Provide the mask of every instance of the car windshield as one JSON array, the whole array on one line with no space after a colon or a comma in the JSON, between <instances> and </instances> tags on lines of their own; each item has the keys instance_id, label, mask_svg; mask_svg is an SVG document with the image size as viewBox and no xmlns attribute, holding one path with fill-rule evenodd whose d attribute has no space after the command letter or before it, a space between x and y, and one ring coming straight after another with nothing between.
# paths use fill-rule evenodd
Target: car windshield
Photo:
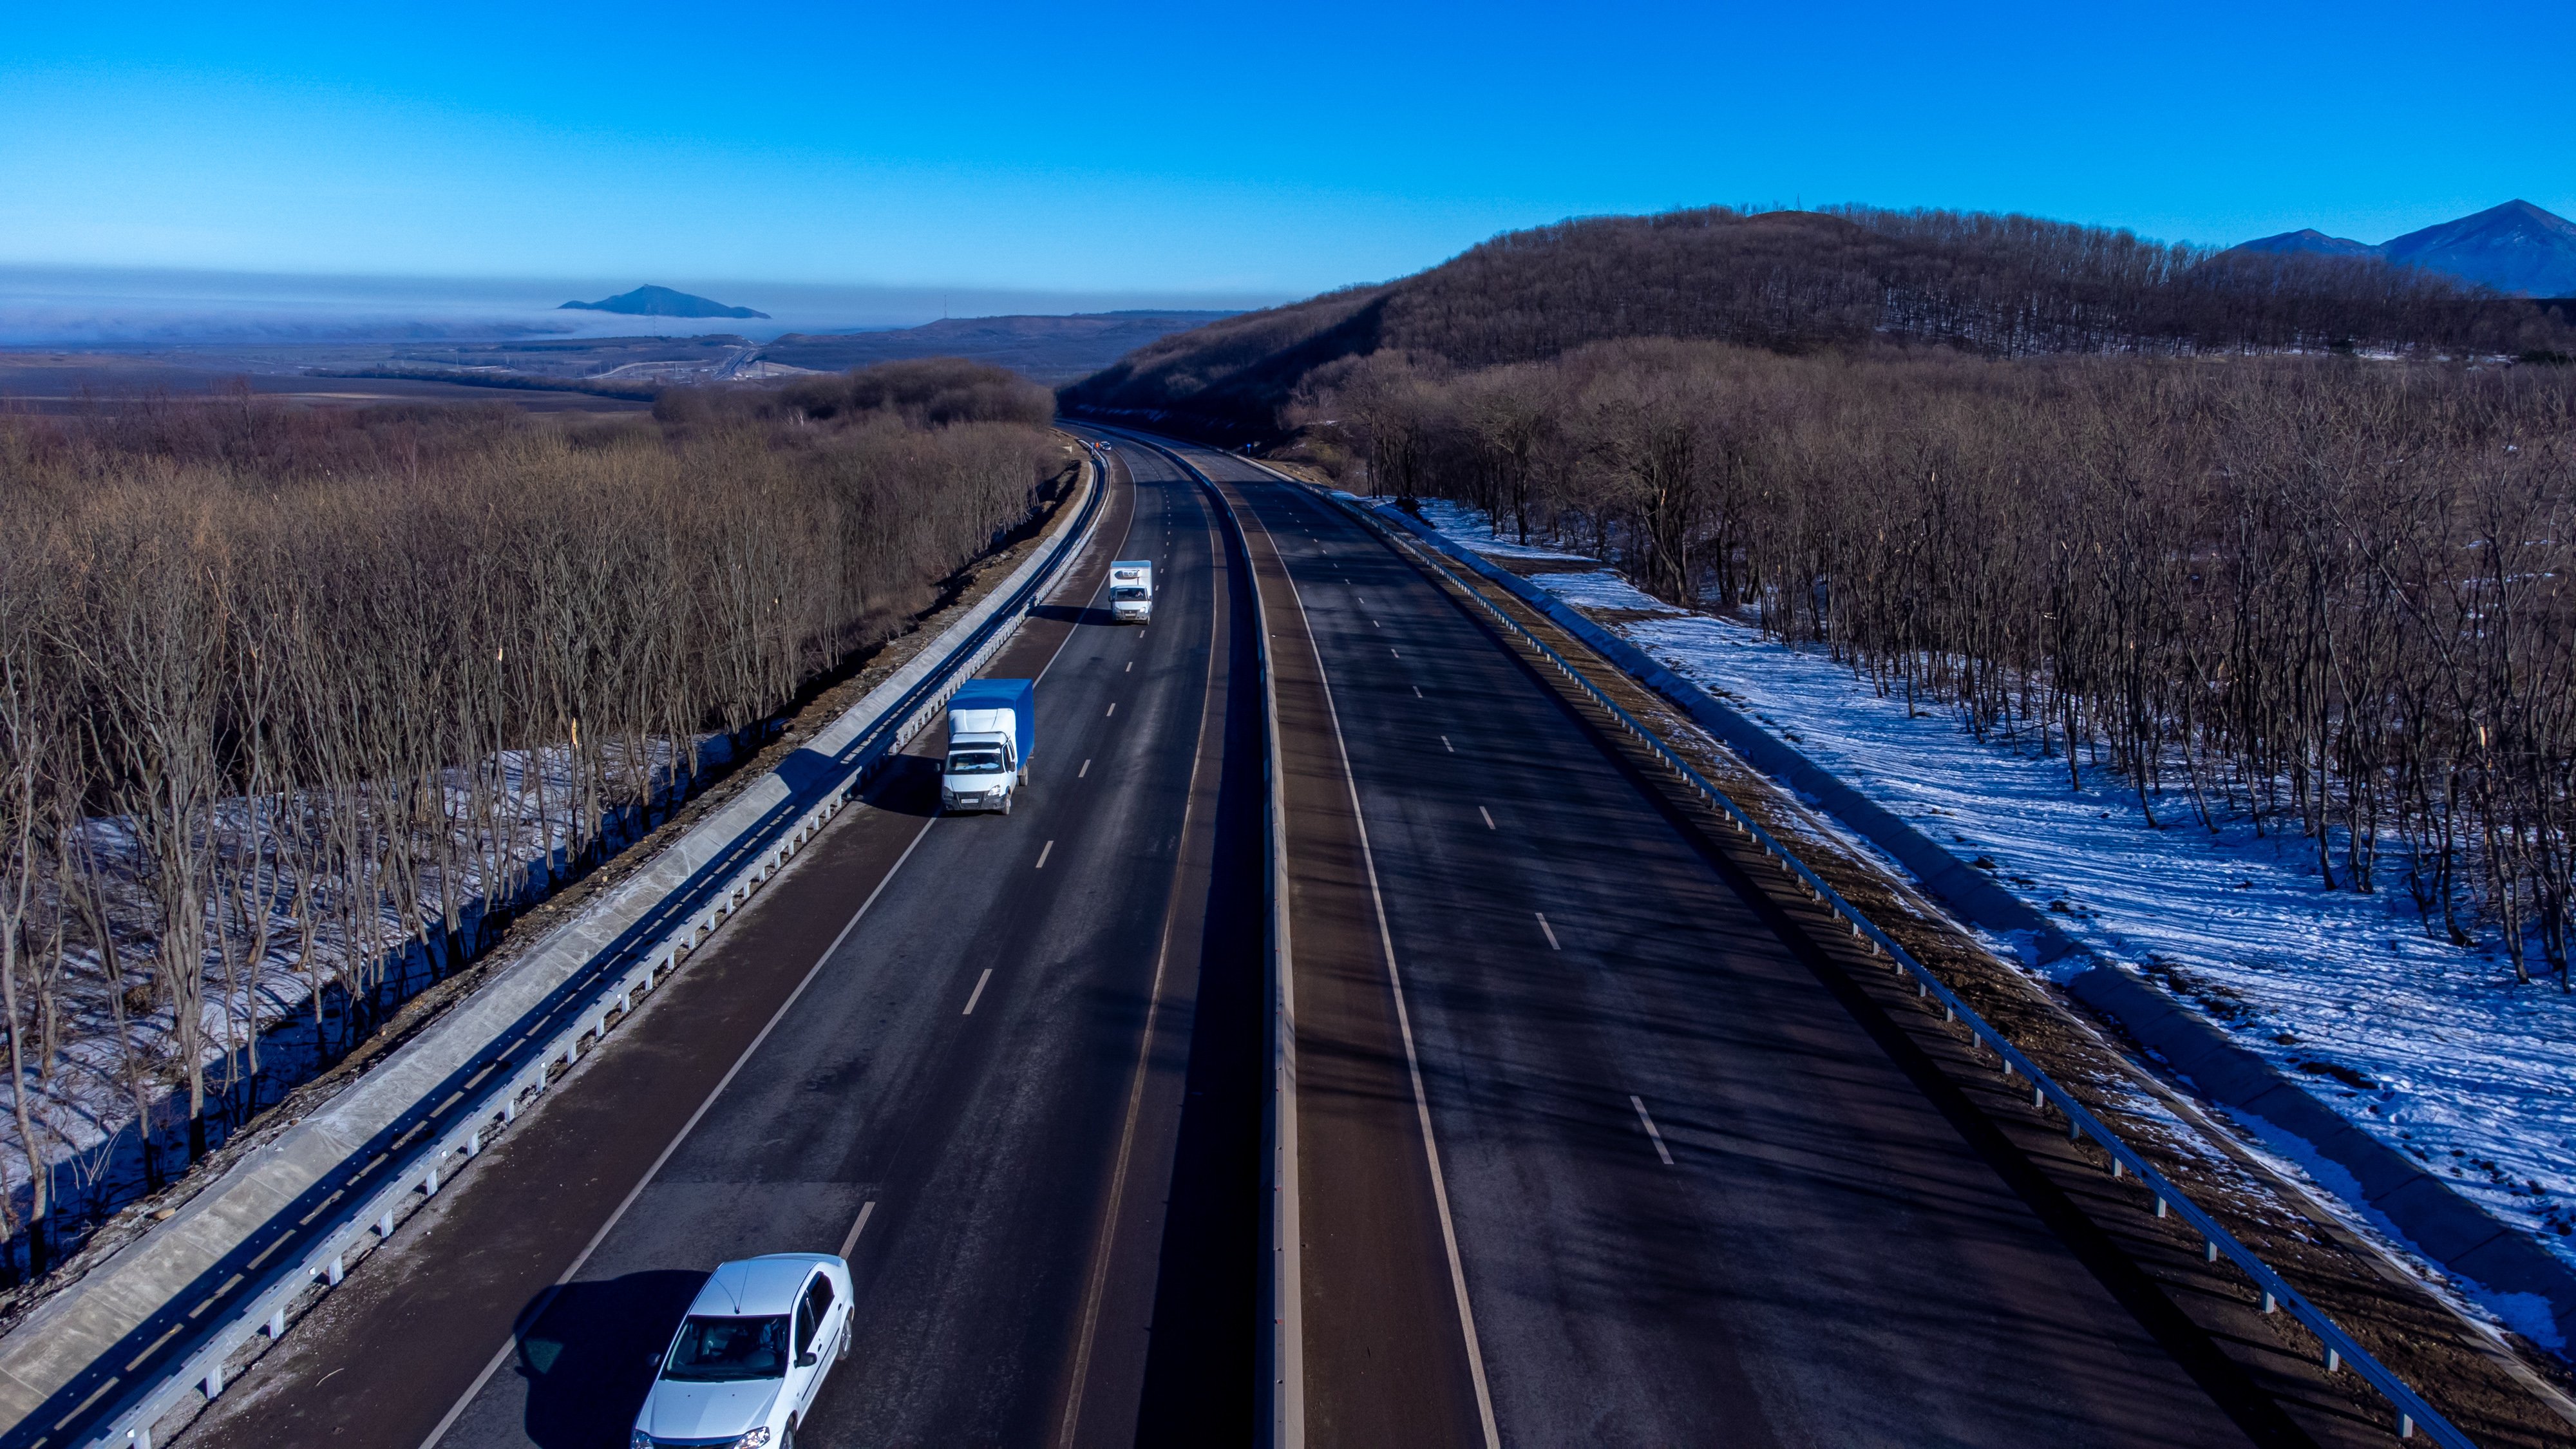
<instances>
[{"instance_id":1,"label":"car windshield","mask_svg":"<svg viewBox=\"0 0 2576 1449\"><path fill-rule=\"evenodd\" d=\"M1120 586L1112 590L1113 601L1131 601L1144 600L1149 596L1147 590L1140 586Z\"/></svg>"},{"instance_id":2,"label":"car windshield","mask_svg":"<svg viewBox=\"0 0 2576 1449\"><path fill-rule=\"evenodd\" d=\"M789 1320L785 1317L691 1317L686 1320L665 1364L663 1378L686 1381L725 1381L782 1377L786 1364Z\"/></svg>"},{"instance_id":3,"label":"car windshield","mask_svg":"<svg viewBox=\"0 0 2576 1449\"><path fill-rule=\"evenodd\" d=\"M948 756L946 771L951 775L1000 773L1004 768L1001 752L993 749L955 751Z\"/></svg>"}]
</instances>

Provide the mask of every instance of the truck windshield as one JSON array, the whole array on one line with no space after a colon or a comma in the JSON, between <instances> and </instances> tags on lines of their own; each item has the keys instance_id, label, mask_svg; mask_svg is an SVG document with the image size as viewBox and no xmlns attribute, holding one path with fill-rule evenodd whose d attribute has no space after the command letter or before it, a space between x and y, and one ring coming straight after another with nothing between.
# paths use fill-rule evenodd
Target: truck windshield
<instances>
[{"instance_id":1,"label":"truck windshield","mask_svg":"<svg viewBox=\"0 0 2576 1449\"><path fill-rule=\"evenodd\" d=\"M1148 591L1140 586L1121 586L1112 589L1112 601L1140 601L1149 598Z\"/></svg>"},{"instance_id":2,"label":"truck windshield","mask_svg":"<svg viewBox=\"0 0 2576 1449\"><path fill-rule=\"evenodd\" d=\"M1000 750L987 748L951 752L947 759L946 772L951 775L1001 773L1004 767Z\"/></svg>"},{"instance_id":3,"label":"truck windshield","mask_svg":"<svg viewBox=\"0 0 2576 1449\"><path fill-rule=\"evenodd\" d=\"M662 1377L673 1380L712 1382L782 1377L787 1359L788 1318L784 1317L691 1317L685 1322L665 1364Z\"/></svg>"}]
</instances>

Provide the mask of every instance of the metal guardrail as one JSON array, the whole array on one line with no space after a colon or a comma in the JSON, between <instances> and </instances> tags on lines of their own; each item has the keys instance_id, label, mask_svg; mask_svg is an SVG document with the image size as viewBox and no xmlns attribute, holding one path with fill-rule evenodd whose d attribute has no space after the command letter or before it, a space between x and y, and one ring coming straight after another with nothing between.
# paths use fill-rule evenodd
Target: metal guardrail
<instances>
[{"instance_id":1,"label":"metal guardrail","mask_svg":"<svg viewBox=\"0 0 2576 1449\"><path fill-rule=\"evenodd\" d=\"M1796 878L1806 891L1897 971L1913 975L1918 997L1939 1003L1947 1020L1962 1023L2001 1060L2003 1076L2030 1080L2034 1108L2053 1106L2067 1119L2071 1141L2089 1137L2111 1156L2113 1177L2133 1176L2153 1198L2157 1217L2176 1216L2202 1236L2205 1262L2225 1256L2250 1278L2261 1295L2262 1312L2287 1311L2323 1343L2325 1369L2350 1368L2392 1405L2396 1437L2407 1440L2420 1430L2448 1449L2476 1449L2472 1441L2219 1223L1964 1002L1931 972L1849 903L1692 766L1552 648L1477 589L1469 586L1407 533L1391 528L1373 513L1323 489L1311 489L1357 517L1457 587L1540 654L1729 819L1734 828Z\"/></svg>"},{"instance_id":2,"label":"metal guardrail","mask_svg":"<svg viewBox=\"0 0 2576 1449\"><path fill-rule=\"evenodd\" d=\"M550 1086L558 1064L568 1071L587 1042L598 1043L632 1011L636 999L654 990L856 796L891 756L931 721L958 685L1006 642L1012 625L1054 581L1090 536L1108 492L1107 460L1091 448L1095 482L1082 513L1052 546L1054 553L950 658L881 716L838 777L819 784L820 798L793 820L775 825L750 862L704 888L708 902L647 947L627 953L639 958L612 981L591 990L583 1009L526 1064L481 1090L451 1128L408 1159L297 1261L277 1270L271 1282L210 1334L172 1371L142 1387L87 1442L96 1449L153 1449L153 1429L194 1394L211 1403L225 1388L231 1361L253 1338L279 1339L346 1276L350 1263L384 1242L518 1116L524 1102Z\"/></svg>"}]
</instances>

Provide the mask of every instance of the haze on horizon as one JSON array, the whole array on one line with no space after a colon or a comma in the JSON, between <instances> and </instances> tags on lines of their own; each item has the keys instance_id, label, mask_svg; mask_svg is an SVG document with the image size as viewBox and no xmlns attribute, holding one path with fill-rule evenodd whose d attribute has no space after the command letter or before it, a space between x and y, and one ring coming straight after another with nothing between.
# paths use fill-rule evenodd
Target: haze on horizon
<instances>
[{"instance_id":1,"label":"haze on horizon","mask_svg":"<svg viewBox=\"0 0 2576 1449\"><path fill-rule=\"evenodd\" d=\"M2459 77L2493 74L2496 53L2564 54L2576 40L2576 10L2481 1L2429 18L2412 6L2299 3L2256 13L2203 0L2154 18L2022 4L1957 15L1869 0L1826 18L1767 6L1369 7L1335 3L1254 13L1140 4L1065 26L1061 12L1014 4L959 12L798 4L740 16L656 3L603 13L475 4L422 15L292 6L27 11L0 46L0 266L414 277L759 283L1044 295L1066 311L1115 293L1128 305L1249 305L1419 270L1499 231L1578 215L1726 201L1844 201L2010 210L2219 245L2304 226L2374 241L2516 197L2576 213L2576 181L2550 117L2568 113L2565 74L2519 75L2477 105L2458 102Z\"/></svg>"}]
</instances>

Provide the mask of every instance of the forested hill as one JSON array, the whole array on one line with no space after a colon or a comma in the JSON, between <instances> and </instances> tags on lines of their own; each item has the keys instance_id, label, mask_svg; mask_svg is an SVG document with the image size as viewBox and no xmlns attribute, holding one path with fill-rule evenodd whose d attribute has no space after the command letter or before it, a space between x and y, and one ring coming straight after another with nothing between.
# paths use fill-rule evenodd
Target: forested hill
<instances>
[{"instance_id":1,"label":"forested hill","mask_svg":"<svg viewBox=\"0 0 2576 1449\"><path fill-rule=\"evenodd\" d=\"M1718 339L1795 352L1887 342L1945 345L1987 354L2355 348L2406 351L2508 351L2543 345L2549 320L2529 305L2373 257L2229 253L2146 241L2129 233L2018 216L1851 208L1760 213L1724 208L1577 220L1500 236L1422 274L1235 317L1159 339L1062 392L1068 408L1148 415L1216 437L1253 438L1275 432L1279 408L1319 366L1387 348L1468 367L1548 358L1591 342L1639 335Z\"/></svg>"}]
</instances>

